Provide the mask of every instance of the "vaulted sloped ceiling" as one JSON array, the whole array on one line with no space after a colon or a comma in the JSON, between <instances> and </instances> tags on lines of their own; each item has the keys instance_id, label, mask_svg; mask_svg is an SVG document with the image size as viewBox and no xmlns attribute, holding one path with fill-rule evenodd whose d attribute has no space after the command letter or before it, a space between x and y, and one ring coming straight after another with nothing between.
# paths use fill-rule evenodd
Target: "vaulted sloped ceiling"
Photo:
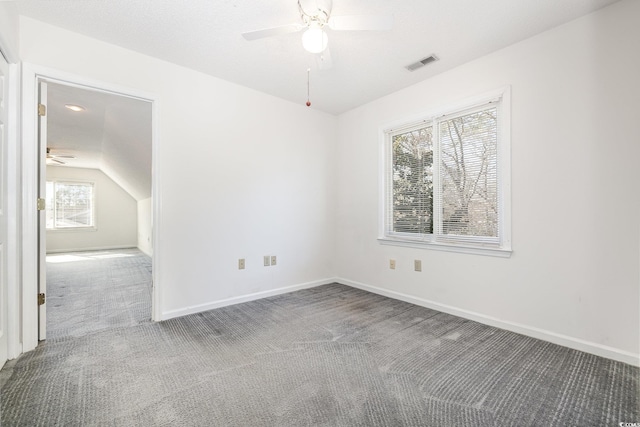
<instances>
[{"instance_id":1,"label":"vaulted sloped ceiling","mask_svg":"<svg viewBox=\"0 0 640 427\"><path fill-rule=\"evenodd\" d=\"M151 106L149 102L124 96L54 83L48 83L47 145L53 155L70 155L76 158L58 158L66 164L58 167L76 167L100 169L138 201L151 197ZM85 111L75 112L65 107L66 103L85 107Z\"/></svg>"}]
</instances>

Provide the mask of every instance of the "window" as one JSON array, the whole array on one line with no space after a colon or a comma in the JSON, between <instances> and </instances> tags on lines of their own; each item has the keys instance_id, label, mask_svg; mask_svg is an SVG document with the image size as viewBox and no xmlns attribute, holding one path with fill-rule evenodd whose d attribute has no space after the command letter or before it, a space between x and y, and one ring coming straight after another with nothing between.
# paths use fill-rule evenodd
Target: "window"
<instances>
[{"instance_id":1,"label":"window","mask_svg":"<svg viewBox=\"0 0 640 427\"><path fill-rule=\"evenodd\" d=\"M64 229L91 228L95 228L94 211L94 195L95 191L93 183L83 182L69 182L47 181L46 186L46 228L51 230Z\"/></svg>"},{"instance_id":2,"label":"window","mask_svg":"<svg viewBox=\"0 0 640 427\"><path fill-rule=\"evenodd\" d=\"M471 101L457 108L448 109L384 129L384 169L383 214L381 243L507 256L510 252L509 184L508 93L506 89L497 93Z\"/></svg>"}]
</instances>

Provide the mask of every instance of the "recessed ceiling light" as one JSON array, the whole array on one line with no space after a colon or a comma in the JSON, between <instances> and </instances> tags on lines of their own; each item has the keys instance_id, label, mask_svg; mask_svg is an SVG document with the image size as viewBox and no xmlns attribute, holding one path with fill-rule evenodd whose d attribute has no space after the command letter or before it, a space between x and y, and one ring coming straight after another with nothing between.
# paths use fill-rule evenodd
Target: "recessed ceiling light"
<instances>
[{"instance_id":1,"label":"recessed ceiling light","mask_svg":"<svg viewBox=\"0 0 640 427\"><path fill-rule=\"evenodd\" d=\"M71 104L65 104L65 106L66 108L75 112L85 111L86 109L86 108L79 105Z\"/></svg>"}]
</instances>

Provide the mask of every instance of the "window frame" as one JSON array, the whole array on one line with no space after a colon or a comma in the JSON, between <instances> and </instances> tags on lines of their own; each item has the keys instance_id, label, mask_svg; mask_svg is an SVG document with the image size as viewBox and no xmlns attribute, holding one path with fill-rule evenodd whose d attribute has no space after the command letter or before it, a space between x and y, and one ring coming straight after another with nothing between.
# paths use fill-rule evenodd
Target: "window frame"
<instances>
[{"instance_id":1,"label":"window frame","mask_svg":"<svg viewBox=\"0 0 640 427\"><path fill-rule=\"evenodd\" d=\"M380 127L379 134L380 179L379 186L379 225L378 240L380 244L503 257L509 257L512 251L511 244L511 201L510 106L510 87L506 86L478 96L467 98L446 106L417 114ZM422 127L439 126L440 121L481 110L489 103L495 103L498 119L497 127L498 139L497 143L498 239L496 243L487 242L483 243L480 239L465 239L464 237L449 239L443 234L438 234L436 222L439 218L439 198L435 196L441 194L440 171L441 151L440 142L434 138L433 167L434 204L433 208L434 234L420 234L393 232L392 206L393 184L393 162L392 142L393 136Z\"/></svg>"},{"instance_id":2,"label":"window frame","mask_svg":"<svg viewBox=\"0 0 640 427\"><path fill-rule=\"evenodd\" d=\"M50 228L45 226L46 232L67 232L90 231L97 231L97 215L96 211L97 207L97 196L96 198L97 187L96 182L85 180L61 179L47 179L44 184L52 183L53 187L52 206L47 203L45 212L51 210L53 214L53 222L54 226ZM55 201L55 186L58 184L63 184L76 185L80 184L87 185L91 185L92 189L92 194L90 206L91 208L91 225L85 226L57 227L55 225L56 206Z\"/></svg>"}]
</instances>

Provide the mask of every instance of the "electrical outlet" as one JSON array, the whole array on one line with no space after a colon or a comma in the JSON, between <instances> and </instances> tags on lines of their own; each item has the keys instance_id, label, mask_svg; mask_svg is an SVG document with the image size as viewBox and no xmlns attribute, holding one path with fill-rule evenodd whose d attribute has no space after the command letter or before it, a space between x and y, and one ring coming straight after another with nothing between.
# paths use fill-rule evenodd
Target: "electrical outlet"
<instances>
[{"instance_id":1,"label":"electrical outlet","mask_svg":"<svg viewBox=\"0 0 640 427\"><path fill-rule=\"evenodd\" d=\"M422 265L421 260L414 260L414 270L417 272L421 272L422 270Z\"/></svg>"},{"instance_id":2,"label":"electrical outlet","mask_svg":"<svg viewBox=\"0 0 640 427\"><path fill-rule=\"evenodd\" d=\"M238 262L238 269L245 269L245 259L239 259Z\"/></svg>"},{"instance_id":3,"label":"electrical outlet","mask_svg":"<svg viewBox=\"0 0 640 427\"><path fill-rule=\"evenodd\" d=\"M273 256L271 256L271 265L274 266L277 264L277 259L275 255Z\"/></svg>"},{"instance_id":4,"label":"electrical outlet","mask_svg":"<svg viewBox=\"0 0 640 427\"><path fill-rule=\"evenodd\" d=\"M272 264L270 263L271 257L268 255L263 257L264 261L264 264L265 268L266 266L270 266Z\"/></svg>"},{"instance_id":5,"label":"electrical outlet","mask_svg":"<svg viewBox=\"0 0 640 427\"><path fill-rule=\"evenodd\" d=\"M394 259L390 259L389 264L389 268L391 269L395 269L396 267L396 261Z\"/></svg>"}]
</instances>

